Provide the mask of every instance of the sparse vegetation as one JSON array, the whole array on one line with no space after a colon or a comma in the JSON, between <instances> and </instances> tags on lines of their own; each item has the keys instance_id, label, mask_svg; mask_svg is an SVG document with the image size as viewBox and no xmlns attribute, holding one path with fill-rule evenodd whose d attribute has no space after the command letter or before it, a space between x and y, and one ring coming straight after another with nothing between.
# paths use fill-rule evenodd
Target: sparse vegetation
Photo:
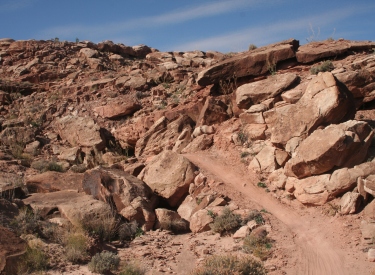
<instances>
[{"instance_id":1,"label":"sparse vegetation","mask_svg":"<svg viewBox=\"0 0 375 275\"><path fill-rule=\"evenodd\" d=\"M250 153L245 151L243 152L241 152L240 157L243 158L248 157L246 156L250 155Z\"/></svg>"},{"instance_id":2,"label":"sparse vegetation","mask_svg":"<svg viewBox=\"0 0 375 275\"><path fill-rule=\"evenodd\" d=\"M257 186L263 188L267 188L267 185L263 182L259 182L258 181Z\"/></svg>"},{"instance_id":3,"label":"sparse vegetation","mask_svg":"<svg viewBox=\"0 0 375 275\"><path fill-rule=\"evenodd\" d=\"M146 272L146 270L138 264L133 262L128 262L121 268L121 273L120 271L119 275L144 275Z\"/></svg>"},{"instance_id":4,"label":"sparse vegetation","mask_svg":"<svg viewBox=\"0 0 375 275\"><path fill-rule=\"evenodd\" d=\"M237 77L235 73L234 72L233 76L228 79L224 80L220 80L219 83L220 90L222 94L227 95L232 93L235 92L238 87L237 82Z\"/></svg>"},{"instance_id":5,"label":"sparse vegetation","mask_svg":"<svg viewBox=\"0 0 375 275\"><path fill-rule=\"evenodd\" d=\"M12 222L12 228L16 231L18 235L27 234L32 234L38 232L39 228L39 223L40 217L38 211L34 212L26 207L23 207L19 212L19 213Z\"/></svg>"},{"instance_id":6,"label":"sparse vegetation","mask_svg":"<svg viewBox=\"0 0 375 275\"><path fill-rule=\"evenodd\" d=\"M242 145L245 145L248 141L249 137L248 139L248 134L243 130L245 129L240 129L240 130L237 135L238 135L238 139Z\"/></svg>"},{"instance_id":7,"label":"sparse vegetation","mask_svg":"<svg viewBox=\"0 0 375 275\"><path fill-rule=\"evenodd\" d=\"M118 236L121 241L127 240L131 240L135 238L136 237L138 237L144 233L142 229L139 227L137 222L136 221L132 221L132 222L120 224L117 231L118 232Z\"/></svg>"},{"instance_id":8,"label":"sparse vegetation","mask_svg":"<svg viewBox=\"0 0 375 275\"><path fill-rule=\"evenodd\" d=\"M88 265L89 270L93 272L97 272L98 273L103 274L106 272L113 271L117 269L118 269L120 262L120 258L115 254L111 252L107 251L104 251L95 255L94 255Z\"/></svg>"},{"instance_id":9,"label":"sparse vegetation","mask_svg":"<svg viewBox=\"0 0 375 275\"><path fill-rule=\"evenodd\" d=\"M195 269L192 273L192 275L218 275L216 274L225 275L232 275L236 274L241 275L266 275L266 270L261 263L248 256L241 257L233 255L215 255L208 258L204 261L202 266Z\"/></svg>"},{"instance_id":10,"label":"sparse vegetation","mask_svg":"<svg viewBox=\"0 0 375 275\"><path fill-rule=\"evenodd\" d=\"M64 235L63 243L65 247L66 256L67 260L73 263L78 263L84 261L88 255L87 251L89 239L87 235L82 231L76 229L71 231L66 232L65 237Z\"/></svg>"},{"instance_id":11,"label":"sparse vegetation","mask_svg":"<svg viewBox=\"0 0 375 275\"><path fill-rule=\"evenodd\" d=\"M328 60L326 61L325 61L319 65L312 67L311 66L310 73L315 75L319 73L320 72L329 72L333 70L334 69L334 65L333 65L332 61Z\"/></svg>"},{"instance_id":12,"label":"sparse vegetation","mask_svg":"<svg viewBox=\"0 0 375 275\"><path fill-rule=\"evenodd\" d=\"M271 249L272 248L272 244L270 239L267 237L258 237L253 235L249 235L244 239L243 246L243 250L247 253L251 253L262 260L266 260L271 254L270 248Z\"/></svg>"},{"instance_id":13,"label":"sparse vegetation","mask_svg":"<svg viewBox=\"0 0 375 275\"><path fill-rule=\"evenodd\" d=\"M253 44L250 44L248 49L249 51L257 49L257 46Z\"/></svg>"},{"instance_id":14,"label":"sparse vegetation","mask_svg":"<svg viewBox=\"0 0 375 275\"><path fill-rule=\"evenodd\" d=\"M252 220L256 220L254 221L258 224L264 224L264 219L260 212L257 210L252 210L247 216L244 220L242 224L248 224L246 223Z\"/></svg>"},{"instance_id":15,"label":"sparse vegetation","mask_svg":"<svg viewBox=\"0 0 375 275\"><path fill-rule=\"evenodd\" d=\"M64 170L62 166L54 161L40 160L36 161L34 161L31 165L32 168L37 170L41 172L52 171L60 172L64 172Z\"/></svg>"},{"instance_id":16,"label":"sparse vegetation","mask_svg":"<svg viewBox=\"0 0 375 275\"><path fill-rule=\"evenodd\" d=\"M227 207L226 206L223 210L222 214L217 216L214 218L214 222L210 225L213 232L216 232L221 234L234 231L234 230L238 229L241 225L242 220L240 215L236 214L235 214Z\"/></svg>"},{"instance_id":17,"label":"sparse vegetation","mask_svg":"<svg viewBox=\"0 0 375 275\"><path fill-rule=\"evenodd\" d=\"M47 270L48 266L48 254L44 253L42 249L38 247L34 248L32 248L28 246L26 250L26 252L22 257L22 259L19 264L17 270L18 268L18 274L29 274L33 272L41 272Z\"/></svg>"},{"instance_id":18,"label":"sparse vegetation","mask_svg":"<svg viewBox=\"0 0 375 275\"><path fill-rule=\"evenodd\" d=\"M110 241L114 239L116 237L119 226L119 221L112 215L106 215L102 217L90 218L91 217L85 218L81 221L82 228L90 235L99 239L103 241Z\"/></svg>"}]
</instances>

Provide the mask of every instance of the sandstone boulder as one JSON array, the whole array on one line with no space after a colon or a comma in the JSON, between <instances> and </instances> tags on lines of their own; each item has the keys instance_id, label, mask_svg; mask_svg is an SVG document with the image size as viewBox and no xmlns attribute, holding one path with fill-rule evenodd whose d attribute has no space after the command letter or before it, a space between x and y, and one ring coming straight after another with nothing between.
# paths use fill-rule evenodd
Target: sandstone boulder
<instances>
[{"instance_id":1,"label":"sandstone boulder","mask_svg":"<svg viewBox=\"0 0 375 275\"><path fill-rule=\"evenodd\" d=\"M359 207L361 202L360 198L360 194L358 193L350 192L346 192L342 197L340 201L340 213L344 215L356 213Z\"/></svg>"},{"instance_id":2,"label":"sandstone boulder","mask_svg":"<svg viewBox=\"0 0 375 275\"><path fill-rule=\"evenodd\" d=\"M20 258L26 251L26 242L19 237L13 232L7 228L0 225L0 230L1 234L0 235L0 273L5 274L17 274L19 270L17 268L19 264Z\"/></svg>"},{"instance_id":3,"label":"sandstone boulder","mask_svg":"<svg viewBox=\"0 0 375 275\"><path fill-rule=\"evenodd\" d=\"M146 166L141 177L142 180L156 193L160 196L166 199L170 206L175 207L179 205L188 194L190 182L193 182L195 176L194 172L196 168L188 159L174 152L166 150L153 158Z\"/></svg>"},{"instance_id":4,"label":"sandstone boulder","mask_svg":"<svg viewBox=\"0 0 375 275\"><path fill-rule=\"evenodd\" d=\"M224 102L213 97L207 97L204 105L201 111L197 121L197 125L211 125L216 123L220 123L228 119L229 117L228 113L227 112L228 107Z\"/></svg>"},{"instance_id":5,"label":"sandstone boulder","mask_svg":"<svg viewBox=\"0 0 375 275\"><path fill-rule=\"evenodd\" d=\"M285 171L286 175L301 178L313 175L318 175L328 171L336 167L351 167L362 162L365 158L374 134L370 126L365 122L352 120L336 125L331 125L323 129L319 129L315 131L301 143L295 152L295 155L285 164Z\"/></svg>"},{"instance_id":6,"label":"sandstone boulder","mask_svg":"<svg viewBox=\"0 0 375 275\"><path fill-rule=\"evenodd\" d=\"M240 109L248 109L251 105L258 104L265 100L276 97L284 91L288 89L292 84L296 82L299 78L296 74L292 73L287 73L283 74L278 74L274 76L270 76L266 79L242 85L236 89L236 103Z\"/></svg>"},{"instance_id":7,"label":"sandstone boulder","mask_svg":"<svg viewBox=\"0 0 375 275\"><path fill-rule=\"evenodd\" d=\"M337 123L348 120L354 116L355 108L350 98L349 92L343 88L339 87L334 77L331 73L327 72L319 75L309 82L305 92L301 98L297 103L277 108L275 110L271 132L271 143L278 144L285 146L290 139L298 137L304 139L321 125L327 125Z\"/></svg>"},{"instance_id":8,"label":"sandstone boulder","mask_svg":"<svg viewBox=\"0 0 375 275\"><path fill-rule=\"evenodd\" d=\"M191 217L194 213L195 208L196 210L197 204L197 203L195 199L190 195L188 195L185 199L180 205L177 210L178 214L184 219L188 221L190 221Z\"/></svg>"},{"instance_id":9,"label":"sandstone boulder","mask_svg":"<svg viewBox=\"0 0 375 275\"><path fill-rule=\"evenodd\" d=\"M193 214L190 220L190 230L194 233L198 233L208 231L211 229L209 224L213 222L213 218L209 215L208 216L208 212L206 209L202 209Z\"/></svg>"},{"instance_id":10,"label":"sandstone boulder","mask_svg":"<svg viewBox=\"0 0 375 275\"><path fill-rule=\"evenodd\" d=\"M155 221L155 215L153 211L157 203L157 199L152 192L152 190L141 180L121 170L113 169L96 168L85 172L82 182L82 187L85 193L99 200L113 205L117 211L119 213L127 219L131 221L135 221L146 230L152 229Z\"/></svg>"},{"instance_id":11,"label":"sandstone boulder","mask_svg":"<svg viewBox=\"0 0 375 275\"><path fill-rule=\"evenodd\" d=\"M249 168L258 172L263 172L270 173L277 169L279 167L278 166L275 159L275 152L276 148L268 145L263 148L253 159L249 165Z\"/></svg>"},{"instance_id":12,"label":"sandstone boulder","mask_svg":"<svg viewBox=\"0 0 375 275\"><path fill-rule=\"evenodd\" d=\"M61 118L56 121L56 127L61 138L62 139L68 141L72 146L95 147L99 150L104 149L105 143L100 134L100 127L96 124L92 118L86 117L82 117L66 116Z\"/></svg>"},{"instance_id":13,"label":"sandstone boulder","mask_svg":"<svg viewBox=\"0 0 375 275\"><path fill-rule=\"evenodd\" d=\"M234 77L254 76L263 74L269 71L271 65L276 65L282 61L295 57L295 52L299 45L299 41L292 39L260 48L253 51L246 52L220 62L207 69L201 71L198 75L197 83L201 86L206 86L212 84L217 83L221 80L230 79Z\"/></svg>"},{"instance_id":14,"label":"sandstone boulder","mask_svg":"<svg viewBox=\"0 0 375 275\"><path fill-rule=\"evenodd\" d=\"M349 51L364 50L370 50L375 47L375 42L359 41L358 42L345 40L339 39L341 40L337 40L329 41L330 40L313 42L300 46L296 54L297 61L301 63L308 63L326 58L333 57L337 57L344 54L348 53Z\"/></svg>"}]
</instances>

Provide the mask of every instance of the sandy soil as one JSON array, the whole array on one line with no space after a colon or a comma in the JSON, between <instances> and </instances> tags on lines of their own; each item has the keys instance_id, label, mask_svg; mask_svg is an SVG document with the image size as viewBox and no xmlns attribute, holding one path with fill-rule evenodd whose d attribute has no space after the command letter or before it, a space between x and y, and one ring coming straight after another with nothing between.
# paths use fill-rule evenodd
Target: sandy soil
<instances>
[{"instance_id":1,"label":"sandy soil","mask_svg":"<svg viewBox=\"0 0 375 275\"><path fill-rule=\"evenodd\" d=\"M198 154L185 154L187 158L195 164L205 173L215 177L217 181L222 181L227 188L228 196L235 199L254 202L271 213L280 222L277 229L274 221L273 228L278 231L273 236L279 249L276 253L281 253L274 256L278 258L275 264L282 267L277 274L327 274L338 275L371 274L374 269L374 265L366 260L366 253L361 251L359 226L360 222L360 215L330 217L322 213L323 208L305 207L296 201L284 203L273 197L271 193L267 193L262 189L256 186L258 180L256 175L244 169L244 165L235 162L223 153L214 153L202 152Z\"/></svg>"}]
</instances>

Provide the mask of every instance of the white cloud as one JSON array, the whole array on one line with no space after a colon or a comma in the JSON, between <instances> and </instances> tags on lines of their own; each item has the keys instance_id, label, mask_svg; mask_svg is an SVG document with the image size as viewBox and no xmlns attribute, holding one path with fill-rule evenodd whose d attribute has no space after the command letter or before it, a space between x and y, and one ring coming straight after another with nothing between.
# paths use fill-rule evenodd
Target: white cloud
<instances>
[{"instance_id":1,"label":"white cloud","mask_svg":"<svg viewBox=\"0 0 375 275\"><path fill-rule=\"evenodd\" d=\"M8 12L17 10L25 8L32 5L35 0L11 0L13 1L8 1L4 3L0 4L0 11L3 12Z\"/></svg>"},{"instance_id":2,"label":"white cloud","mask_svg":"<svg viewBox=\"0 0 375 275\"><path fill-rule=\"evenodd\" d=\"M182 9L171 11L160 15L138 18L119 22L115 22L93 26L91 25L68 25L49 28L41 32L40 36L48 37L57 36L64 37L81 36L93 40L101 40L101 38L112 36L117 36L125 31L132 30L136 30L144 28L153 28L167 25L180 23L200 18L218 15L231 12L237 10L256 5L259 3L264 5L264 1L256 0L226 0L224 1L217 1L206 4L202 4L198 6L193 6ZM266 3L278 1L276 0L266 0Z\"/></svg>"},{"instance_id":3,"label":"white cloud","mask_svg":"<svg viewBox=\"0 0 375 275\"><path fill-rule=\"evenodd\" d=\"M311 36L310 24L315 30L315 35L317 35L317 29L322 28L354 15L366 12L375 7L374 5L370 6L366 6L348 7L311 16L293 19L286 21L281 21L267 25L261 25L254 27L244 29L232 33L206 38L177 45L171 45L172 49L183 51L200 49L201 50L209 50L228 51L228 49L232 51L241 51L246 50L250 42L251 43L259 46L291 38L290 35L295 36L292 38L297 38L296 35L301 34L305 34L305 39ZM314 37L317 39L325 39L321 37ZM333 32L334 28L329 31ZM303 44L305 41L301 41Z\"/></svg>"}]
</instances>

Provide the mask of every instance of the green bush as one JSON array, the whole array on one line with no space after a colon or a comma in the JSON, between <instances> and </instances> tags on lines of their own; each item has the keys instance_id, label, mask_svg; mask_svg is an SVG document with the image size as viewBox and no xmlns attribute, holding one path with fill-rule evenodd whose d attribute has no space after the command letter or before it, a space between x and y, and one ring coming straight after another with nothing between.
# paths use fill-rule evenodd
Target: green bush
<instances>
[{"instance_id":1,"label":"green bush","mask_svg":"<svg viewBox=\"0 0 375 275\"><path fill-rule=\"evenodd\" d=\"M38 161L34 161L31 165L31 168L35 169L41 172L51 171L62 172L63 172L63 167L59 164L53 161L39 160Z\"/></svg>"},{"instance_id":2,"label":"green bush","mask_svg":"<svg viewBox=\"0 0 375 275\"><path fill-rule=\"evenodd\" d=\"M146 270L137 264L131 262L127 262L124 266L124 267L121 268L121 273L120 271L119 275L144 275L146 272Z\"/></svg>"},{"instance_id":3,"label":"green bush","mask_svg":"<svg viewBox=\"0 0 375 275\"><path fill-rule=\"evenodd\" d=\"M135 221L131 221L133 222L125 223L119 225L118 230L117 229L118 233L119 240L123 241L126 240L131 240L143 234L144 233L142 229L139 226L138 228L138 223Z\"/></svg>"},{"instance_id":4,"label":"green bush","mask_svg":"<svg viewBox=\"0 0 375 275\"><path fill-rule=\"evenodd\" d=\"M39 231L39 227L40 217L38 211L32 212L34 211L27 209L29 208L23 207L19 212L19 213L14 219L11 224L14 229L19 235L26 234L31 234L35 233Z\"/></svg>"},{"instance_id":5,"label":"green bush","mask_svg":"<svg viewBox=\"0 0 375 275\"><path fill-rule=\"evenodd\" d=\"M77 263L81 262L85 260L87 256L87 251L89 240L88 236L86 236L83 232L75 231L77 232L72 231L74 232L67 232L63 241L65 248L66 253L65 255L67 260L73 263Z\"/></svg>"},{"instance_id":6,"label":"green bush","mask_svg":"<svg viewBox=\"0 0 375 275\"><path fill-rule=\"evenodd\" d=\"M266 188L268 186L263 182L259 182L258 181L257 186L262 188Z\"/></svg>"},{"instance_id":7,"label":"green bush","mask_svg":"<svg viewBox=\"0 0 375 275\"><path fill-rule=\"evenodd\" d=\"M264 224L264 220L262 215L261 214L258 210L252 210L252 212L251 210L245 219L244 218L243 225L244 225L248 223L249 221L254 220L258 224Z\"/></svg>"},{"instance_id":8,"label":"green bush","mask_svg":"<svg viewBox=\"0 0 375 275\"><path fill-rule=\"evenodd\" d=\"M91 261L89 262L88 267L90 271L95 272L102 274L106 272L112 271L116 270L119 266L120 260L119 256L111 252L107 251L102 251L104 252L98 253L92 257Z\"/></svg>"},{"instance_id":9,"label":"green bush","mask_svg":"<svg viewBox=\"0 0 375 275\"><path fill-rule=\"evenodd\" d=\"M253 44L250 44L248 49L249 51L257 49L257 46Z\"/></svg>"},{"instance_id":10,"label":"green bush","mask_svg":"<svg viewBox=\"0 0 375 275\"><path fill-rule=\"evenodd\" d=\"M315 75L319 73L320 72L329 72L333 70L334 69L334 65L333 65L332 61L329 60L325 61L317 66L315 66L310 69L310 73Z\"/></svg>"},{"instance_id":11,"label":"green bush","mask_svg":"<svg viewBox=\"0 0 375 275\"><path fill-rule=\"evenodd\" d=\"M241 275L266 275L266 270L261 263L248 256L240 257L233 255L220 255L212 256L206 259L201 267L196 268L192 273L192 275L234 275L232 274Z\"/></svg>"},{"instance_id":12,"label":"green bush","mask_svg":"<svg viewBox=\"0 0 375 275\"><path fill-rule=\"evenodd\" d=\"M26 253L22 256L22 258L18 267L18 274L29 274L33 272L42 271L46 270L48 267L48 258L46 254L39 248L35 248L27 247Z\"/></svg>"},{"instance_id":13,"label":"green bush","mask_svg":"<svg viewBox=\"0 0 375 275\"><path fill-rule=\"evenodd\" d=\"M245 237L243 245L243 250L247 253L251 253L262 260L266 260L270 255L271 253L270 249L272 248L272 244L270 239L267 237L259 237L251 235L249 235Z\"/></svg>"},{"instance_id":14,"label":"green bush","mask_svg":"<svg viewBox=\"0 0 375 275\"><path fill-rule=\"evenodd\" d=\"M222 214L217 216L214 218L214 222L210 225L213 232L216 232L221 234L227 232L231 232L240 227L241 225L242 220L240 215L234 214L229 208L225 207Z\"/></svg>"},{"instance_id":15,"label":"green bush","mask_svg":"<svg viewBox=\"0 0 375 275\"><path fill-rule=\"evenodd\" d=\"M81 221L82 228L91 236L96 237L103 241L110 241L116 238L117 233L119 226L119 221L112 215L106 215L102 217L92 218L86 218Z\"/></svg>"}]
</instances>

